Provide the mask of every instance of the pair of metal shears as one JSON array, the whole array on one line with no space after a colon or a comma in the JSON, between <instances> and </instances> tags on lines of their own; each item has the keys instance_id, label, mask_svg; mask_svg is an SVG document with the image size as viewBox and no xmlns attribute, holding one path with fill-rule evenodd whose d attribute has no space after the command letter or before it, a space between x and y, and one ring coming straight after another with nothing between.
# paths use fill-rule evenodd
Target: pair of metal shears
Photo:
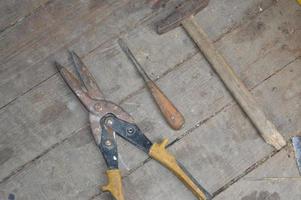
<instances>
[{"instance_id":1,"label":"pair of metal shears","mask_svg":"<svg viewBox=\"0 0 301 200\"><path fill-rule=\"evenodd\" d=\"M56 62L56 66L63 78L70 88L79 99L89 112L89 117L91 129L97 146L98 146L104 158L108 169L106 172L108 179L108 184L101 189L105 192L110 192L114 199L119 200L124 200L124 196L122 186L122 180L120 171L118 167L118 157L117 144L114 135L115 133L141 150L160 163L176 175L193 193L198 199L203 200L211 199L211 195L203 189L183 167L166 149L168 142L165 138L161 144L153 143L143 134L130 115L119 106L112 102L105 100L104 96L97 84L94 78L87 68L75 52L70 52L71 58L79 79L71 72L69 70Z\"/></svg>"}]
</instances>

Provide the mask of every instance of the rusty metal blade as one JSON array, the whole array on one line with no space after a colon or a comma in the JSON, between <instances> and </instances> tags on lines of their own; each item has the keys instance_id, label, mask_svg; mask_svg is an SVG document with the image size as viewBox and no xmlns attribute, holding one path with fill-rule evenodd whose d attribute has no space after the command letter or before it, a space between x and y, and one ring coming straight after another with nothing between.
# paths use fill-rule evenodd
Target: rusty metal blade
<instances>
[{"instance_id":1,"label":"rusty metal blade","mask_svg":"<svg viewBox=\"0 0 301 200\"><path fill-rule=\"evenodd\" d=\"M135 67L136 69L146 82L151 81L151 80L143 68L135 57L132 52L127 45L124 40L120 38L119 40L118 38L118 43L121 48L124 52L128 58L132 63Z\"/></svg>"},{"instance_id":2,"label":"rusty metal blade","mask_svg":"<svg viewBox=\"0 0 301 200\"><path fill-rule=\"evenodd\" d=\"M93 99L96 100L102 100L104 99L104 95L103 94L100 90L95 80L95 79L88 69L86 65L85 65L77 54L73 51L69 51L74 65L82 83L85 87L89 96Z\"/></svg>"},{"instance_id":3,"label":"rusty metal blade","mask_svg":"<svg viewBox=\"0 0 301 200\"><path fill-rule=\"evenodd\" d=\"M80 100L85 106L88 110L90 110L92 104L93 106L94 102L84 90L84 89L81 84L80 80L79 80L68 70L60 64L57 62L55 62L55 65L58 70L63 78L64 80L74 93Z\"/></svg>"},{"instance_id":4,"label":"rusty metal blade","mask_svg":"<svg viewBox=\"0 0 301 200\"><path fill-rule=\"evenodd\" d=\"M292 143L294 148L296 160L298 167L300 175L301 175L301 136L295 136L293 137L292 138Z\"/></svg>"}]
</instances>

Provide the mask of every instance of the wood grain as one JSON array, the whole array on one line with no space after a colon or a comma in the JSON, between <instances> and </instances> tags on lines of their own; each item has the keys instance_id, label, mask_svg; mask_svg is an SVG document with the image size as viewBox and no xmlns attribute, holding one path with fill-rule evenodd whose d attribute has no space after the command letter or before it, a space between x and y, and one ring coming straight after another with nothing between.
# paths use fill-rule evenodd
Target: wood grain
<instances>
[{"instance_id":1,"label":"wood grain","mask_svg":"<svg viewBox=\"0 0 301 200\"><path fill-rule=\"evenodd\" d=\"M299 173L295 163L293 150L291 146L282 150L277 154L271 158L265 163L259 167L239 181L233 185L227 190L216 197L217 200L232 199L239 199L243 200L256 199L270 199L275 200L288 199L292 200L301 198L300 188L301 186Z\"/></svg>"},{"instance_id":2,"label":"wood grain","mask_svg":"<svg viewBox=\"0 0 301 200\"><path fill-rule=\"evenodd\" d=\"M184 124L185 120L183 116L174 105L168 98L161 90L153 81L150 80L146 83L155 101L164 117L167 122L174 130L178 130L182 128Z\"/></svg>"},{"instance_id":3,"label":"wood grain","mask_svg":"<svg viewBox=\"0 0 301 200\"><path fill-rule=\"evenodd\" d=\"M163 118L156 112L150 96L134 96L132 100L137 103L125 102L121 105L131 112L137 112L135 119L145 132L149 132L153 139L160 139L162 135L170 138L175 137L179 134L188 130L200 120L204 120L229 103L228 93L220 88L218 80L210 70L199 55L192 56L198 52L193 46L186 34L180 30L175 31L159 37L147 24L132 31L128 38L133 50L142 64L147 63L149 73L154 78L183 65L177 73L167 73L168 81L157 83L176 104L186 117L186 127L180 132L173 133L162 122ZM2 133L0 139L4 149L12 149L14 152L5 163L2 163L0 175L1 179L7 176L28 162L37 157L57 143L82 127L87 120L85 112L77 100L59 77L52 77L43 83L1 110L1 120L0 129ZM295 27L298 22L296 7L284 2L276 6L264 15L256 18L250 22L260 21L270 25L271 29L266 29L258 40L244 40L243 47L257 49L257 51L244 51L238 48L243 44L234 42L248 33L249 23L229 34L216 44L231 62L238 62L242 68L235 68L243 78L249 88L260 83L280 69L296 57L296 53L280 47L285 46L298 47L298 32L287 35L277 28L288 21L292 22L291 26ZM118 50L116 43L109 43L85 57L84 61L92 72L107 98L117 102L122 100L129 95L133 97L133 92L137 91L144 84L131 65L127 61L125 55ZM90 33L71 48L83 53L83 49L76 46L78 45L88 49L93 46L97 37ZM44 74L48 74L41 68L50 69L55 68L46 60L40 67ZM284 6L289 12L283 13L275 22L273 13L280 13ZM28 80L33 80L38 76L34 68ZM99 35L106 37L112 31L108 28L108 32L98 31ZM280 116L272 118L279 124L285 124ZM129 168L137 164L134 158L130 160ZM265 56L260 56L257 52L261 49L265 49ZM269 45L269 43L278 38L277 46ZM178 91L188 91L185 95L178 96ZM27 140L12 140L20 135ZM219 8L220 2L216 1L212 6ZM266 102L262 106L263 108L271 104ZM150 56L146 60L145 52ZM225 29L218 29L222 34ZM125 11L128 6L118 12ZM188 70L187 66L195 66ZM10 76L11 82L15 79ZM152 109L148 110L149 105Z\"/></svg>"},{"instance_id":4,"label":"wood grain","mask_svg":"<svg viewBox=\"0 0 301 200\"><path fill-rule=\"evenodd\" d=\"M197 23L193 15L192 16L182 21L183 26L190 36L198 46L203 54L222 80L233 96L240 105L244 111L248 116L252 122L259 131L264 140L269 144L273 146L277 149L280 149L287 144L286 143L283 137L278 131L273 123L269 120L267 118L263 111L259 108L254 98L244 84L238 77L234 71L221 54L218 52L213 43L206 34Z\"/></svg>"},{"instance_id":5,"label":"wood grain","mask_svg":"<svg viewBox=\"0 0 301 200\"><path fill-rule=\"evenodd\" d=\"M26 17L33 13L39 8L49 1L50 0L28 0L20 1L2 0L4 1L0 1L0 17L1 15L0 22L0 32L2 32L9 28L13 26L17 23L21 21Z\"/></svg>"},{"instance_id":6,"label":"wood grain","mask_svg":"<svg viewBox=\"0 0 301 200\"><path fill-rule=\"evenodd\" d=\"M66 47L76 42L81 35L92 29L97 24L105 20L117 9L128 2L112 1L108 3L105 1L55 1L40 9L33 15L29 16L20 23L13 27L12 30L1 33L0 37L2 42L0 44L0 60L2 73L0 74L1 82L0 107L4 106L33 87L53 76L55 72L53 65L53 60L58 60L65 64L69 54L66 54ZM112 35L106 34L106 39ZM17 37L19 42L14 42Z\"/></svg>"},{"instance_id":7,"label":"wood grain","mask_svg":"<svg viewBox=\"0 0 301 200\"><path fill-rule=\"evenodd\" d=\"M173 153L207 190L208 189L212 194L218 190L233 179L243 174L252 165L263 158L270 155L273 150L271 146L265 144L257 135L257 133L250 122L247 117L240 117L242 112L238 105L232 105L205 122L192 132L167 149ZM124 178L124 182L127 188L125 190L125 196L130 199L141 198L147 194L147 199L154 199L158 200L163 199L192 199L194 198L190 191L185 189L179 181L171 175L168 170L163 170L161 166L154 161L150 161L130 175ZM292 191L291 196L298 195L298 190L283 188L281 176L299 176L292 152L283 149L283 155L279 156L276 161L272 162L262 169L257 177L260 180L246 180L246 177L253 177L252 173L239 181L237 186L232 186L225 191L225 195L222 194L214 198L221 199L232 199L231 195L240 199L239 197L248 196L253 190L262 191L256 184L262 184L261 186L266 190L275 192L282 190L286 193ZM287 116L291 118L293 122L290 126L284 127L283 131L287 133L290 128L300 129L300 124L297 122L301 115L300 111L296 116L294 109L289 109L300 96L300 89L294 93L299 97L292 98L285 100L279 97L284 96L290 84L289 83L299 82L301 71L299 67L300 61L296 61L288 66L259 87L254 89L253 93L263 93L268 91L278 83L285 80L287 88L279 88L276 96L280 99L278 103L273 103L274 112L279 114L286 110L286 113L281 116L283 122ZM295 180L284 180L286 185L293 187ZM275 177L280 175L280 179L268 180L264 183L264 177ZM100 200L106 199L107 195L103 194L94 199ZM283 109L277 105L281 100ZM241 191L249 186L245 192ZM269 98L264 98L265 101L269 101ZM275 191L274 186L280 190ZM301 105L299 101L298 105L299 109ZM284 169L288 167L288 172ZM170 189L166 189L167 184ZM237 187L241 192L237 192Z\"/></svg>"},{"instance_id":8,"label":"wood grain","mask_svg":"<svg viewBox=\"0 0 301 200\"><path fill-rule=\"evenodd\" d=\"M208 72L202 71L204 76L184 86L186 95L192 96L197 88L205 92L206 96L197 96L195 100L182 108L189 107L190 109L183 109L187 113L191 113L192 107L194 110L193 115L188 117L187 126L191 127L199 120L204 122L200 126L169 149L200 182L211 192L215 191L239 174L259 159L268 154L273 150L261 140L247 118L243 117L242 113L238 106L231 107L227 109L217 110L217 102L222 101L231 104L231 99L216 76L208 85L206 79L210 73L210 67L204 64ZM56 198L62 197L63 200L78 198L90 198L99 192L94 189L106 182L105 172L106 167L104 162L90 134L89 127L77 133L26 168L0 185L4 191L16 191L17 196L21 195L25 198L49 196ZM125 195L128 199L142 198L146 193L148 199L161 199L167 198L180 199L193 198L189 191L166 170L156 163L152 162L145 165L123 180ZM266 82L253 93L258 94L266 92L275 86L275 83L280 83L283 78L288 81L283 88L279 88L276 96L280 100L273 105L274 115L282 118L277 120L279 124L284 123L288 125L282 128L284 132L290 128L300 129L300 112L298 116L290 106L298 101L300 90L294 90L295 98L282 98L292 83L299 82L301 73L298 62L296 62ZM125 102L121 105L131 112L144 132L154 141L161 139L163 134L172 140L176 138L174 133L170 132L168 126L164 126L158 119L160 113L154 113L155 105L152 106L147 89L143 91ZM194 74L199 71L200 60L196 59L176 70L176 74L170 74L159 82L164 85L169 82L172 76L182 80L191 80ZM118 140L119 148L123 151L122 158L130 168L137 167L137 164L146 159L140 151L130 145L125 145ZM180 95L175 98L179 105L185 105L179 102L189 102ZM203 113L203 105L210 105L210 109ZM107 199L108 195L100 195L98 199ZM172 192L166 189L166 185L170 188L178 188ZM289 126L286 122L288 117L292 121ZM211 113L217 114L206 120ZM265 102L269 102L269 97L264 97ZM177 87L166 91L175 90L181 89ZM139 109L137 105L143 106L145 109ZM65 185L58 189L57 185ZM15 185L16 180L21 184ZM213 94L211 88L215 88ZM208 98L212 104L208 104ZM283 105L280 110L279 104ZM192 154L194 159L190 159ZM214 139L214 145L211 144Z\"/></svg>"},{"instance_id":9,"label":"wood grain","mask_svg":"<svg viewBox=\"0 0 301 200\"><path fill-rule=\"evenodd\" d=\"M116 42L104 39L112 35L118 35L120 27L124 32L129 25L117 20L128 10L135 10L129 18L133 19L149 11L130 5L117 11L122 14L116 14L111 16L92 31L85 33L78 41L67 46L81 55L109 99L118 102L122 100L122 106L134 116L139 126L154 142L165 136L172 140L185 133L194 133L189 137L182 138L179 146L173 145L171 150L197 179L201 181L211 193L218 189L262 157L269 153L272 149L259 138L256 132L237 106L230 112L222 108L234 102L211 69L197 52L187 35L180 29L159 37L149 25L149 21L128 33L129 41L141 63L147 63L148 71L153 78L162 77L156 82L175 103L187 118L186 125L183 130L173 132L166 126L146 90L138 90L143 86L143 82L134 72L133 68L118 50ZM1 110L0 139L1 146L0 153L2 162L1 169L1 178L6 177L12 172L18 172L0 184L1 191L15 193L17 198L38 199L49 198L66 200L73 199L90 199L99 193L98 186L105 183L105 165L90 135L89 127L81 129L87 121L85 111L60 78L55 76L29 91ZM259 11L259 6L276 1L244 1L212 0L211 7L198 15L199 20L213 39L221 38L215 44L245 83L249 89L256 87L252 92L269 117L283 133L300 129L300 104L299 63L294 67L287 67L299 54L296 50L300 45L299 31L291 32L286 30L298 29L298 8L294 2L282 0L255 18ZM153 162L143 166L143 162L147 157L130 145L126 145L120 140L118 145L126 153L121 156L127 167L122 162L123 174L138 166L142 167L126 179L125 190L127 199L142 199L146 196L150 199L191 199L195 198L166 170ZM27 76L19 79L23 81L37 79L42 74L37 74L36 69L40 69L44 77L48 77L53 66L50 61L57 58L66 63L66 55L60 55L66 50L62 49L38 64L37 68L28 67L28 63L23 63ZM3 93L12 98L24 93L24 87L20 84L12 97L10 91ZM253 25L261 24L260 34L249 27ZM95 198L110 199L105 193ZM118 25L110 27L110 23L118 21ZM8 79L14 82L14 77L7 74ZM245 25L235 29L240 23ZM105 43L94 50L101 42ZM192 163L192 154L196 158ZM254 148L259 151L249 151ZM213 27L212 22L218 25ZM230 30L228 34L222 35Z\"/></svg>"},{"instance_id":10,"label":"wood grain","mask_svg":"<svg viewBox=\"0 0 301 200\"><path fill-rule=\"evenodd\" d=\"M111 2L90 0L84 1L65 0L63 1L53 1L35 12L20 23L16 24L10 31L1 33L0 54L1 69L0 80L0 107L4 106L8 103L19 97L50 77L56 72L53 69L53 60L57 60L63 63L68 59L67 48L73 49L81 56L85 56L101 46L102 51L113 49L114 45L107 46L123 32L124 33L133 29L138 23L145 22L149 27L157 17L157 13L150 9L148 4L149 0L139 1L109 1ZM270 7L275 2L272 0L254 0L241 4L237 0L225 3L211 2L211 8L205 11L198 17L204 22L207 29L215 39L231 29L241 24L258 13L258 4L263 8ZM177 60L182 59L187 56L187 52L183 49L181 58L180 55ZM193 50L186 43L185 49ZM236 7L236 11L233 15L233 10L228 8ZM216 23L215 27L210 26L211 23ZM230 20L224 16L230 16ZM164 65L164 61L158 57ZM214 16L222 15L222 17L216 17ZM18 37L18 42L14 41ZM160 72L163 70L156 70Z\"/></svg>"}]
</instances>

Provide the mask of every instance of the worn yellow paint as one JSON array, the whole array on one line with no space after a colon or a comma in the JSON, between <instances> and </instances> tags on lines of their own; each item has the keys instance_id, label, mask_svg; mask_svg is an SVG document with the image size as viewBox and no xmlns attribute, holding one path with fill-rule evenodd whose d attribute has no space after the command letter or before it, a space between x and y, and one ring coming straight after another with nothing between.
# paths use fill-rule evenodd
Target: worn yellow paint
<instances>
[{"instance_id":1,"label":"worn yellow paint","mask_svg":"<svg viewBox=\"0 0 301 200\"><path fill-rule=\"evenodd\" d=\"M301 0L297 0L297 1L301 6Z\"/></svg>"},{"instance_id":2,"label":"worn yellow paint","mask_svg":"<svg viewBox=\"0 0 301 200\"><path fill-rule=\"evenodd\" d=\"M108 179L108 183L107 185L102 187L102 191L106 192L110 192L115 199L118 200L124 200L123 190L122 185L122 180L120 170L116 169L112 170L108 170L106 171Z\"/></svg>"},{"instance_id":3,"label":"worn yellow paint","mask_svg":"<svg viewBox=\"0 0 301 200\"><path fill-rule=\"evenodd\" d=\"M206 200L206 196L184 171L182 169L178 164L174 156L169 153L166 149L167 143L168 145L168 140L164 139L162 143L158 144L156 143L151 147L149 155L153 158L159 162L176 175L193 193L199 200Z\"/></svg>"}]
</instances>

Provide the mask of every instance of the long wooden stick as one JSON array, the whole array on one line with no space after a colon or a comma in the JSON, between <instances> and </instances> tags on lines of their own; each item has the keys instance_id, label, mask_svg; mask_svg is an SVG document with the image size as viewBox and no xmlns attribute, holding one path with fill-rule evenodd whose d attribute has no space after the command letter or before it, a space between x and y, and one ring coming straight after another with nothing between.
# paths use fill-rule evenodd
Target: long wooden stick
<instances>
[{"instance_id":1,"label":"long wooden stick","mask_svg":"<svg viewBox=\"0 0 301 200\"><path fill-rule=\"evenodd\" d=\"M228 89L255 126L258 130L265 141L269 144L273 146L277 149L280 149L287 144L282 136L277 130L274 124L268 120L264 113L258 106L253 96L249 91L230 66L221 54L219 54L213 43L206 34L201 28L196 21L193 16L192 16L182 21L182 24L184 28L197 45L208 61L222 80Z\"/></svg>"}]
</instances>

